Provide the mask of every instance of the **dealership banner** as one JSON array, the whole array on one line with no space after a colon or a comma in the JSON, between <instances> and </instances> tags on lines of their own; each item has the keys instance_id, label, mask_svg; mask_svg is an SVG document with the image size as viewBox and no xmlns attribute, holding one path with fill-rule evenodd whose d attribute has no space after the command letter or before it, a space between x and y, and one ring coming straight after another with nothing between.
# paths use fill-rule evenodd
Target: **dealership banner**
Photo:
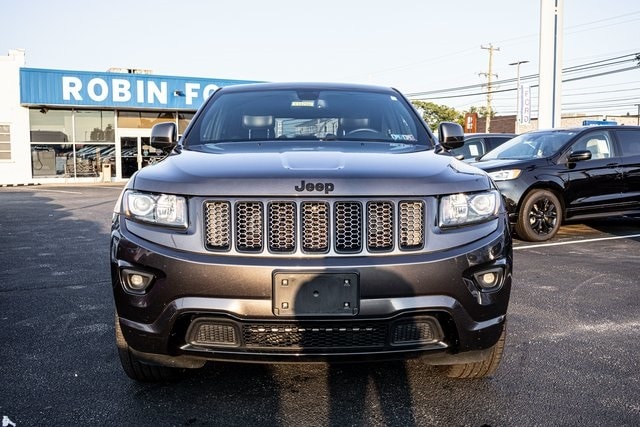
<instances>
[{"instance_id":1,"label":"dealership banner","mask_svg":"<svg viewBox=\"0 0 640 427\"><path fill-rule=\"evenodd\" d=\"M157 75L111 72L94 72L20 68L20 97L22 105L51 106L61 106L117 108L152 109L196 110L218 87L247 83L256 83L252 81L161 76Z\"/></svg>"},{"instance_id":2,"label":"dealership banner","mask_svg":"<svg viewBox=\"0 0 640 427\"><path fill-rule=\"evenodd\" d=\"M517 112L518 118L518 122L521 124L529 124L531 119L531 91L530 86L521 85L519 89L519 111Z\"/></svg>"}]
</instances>

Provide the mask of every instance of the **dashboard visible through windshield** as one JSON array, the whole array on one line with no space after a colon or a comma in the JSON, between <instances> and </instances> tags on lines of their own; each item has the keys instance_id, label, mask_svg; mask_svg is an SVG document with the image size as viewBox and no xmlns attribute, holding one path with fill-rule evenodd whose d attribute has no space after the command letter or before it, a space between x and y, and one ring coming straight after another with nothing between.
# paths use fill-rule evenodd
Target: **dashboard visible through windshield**
<instances>
[{"instance_id":1,"label":"dashboard visible through windshield","mask_svg":"<svg viewBox=\"0 0 640 427\"><path fill-rule=\"evenodd\" d=\"M210 145L250 142L295 142L300 145L318 142L347 141L380 142L390 144L432 146L430 138L410 105L399 94L374 92L333 90L290 90L244 91L221 93L209 102L185 137L185 147L197 150L216 150Z\"/></svg>"}]
</instances>

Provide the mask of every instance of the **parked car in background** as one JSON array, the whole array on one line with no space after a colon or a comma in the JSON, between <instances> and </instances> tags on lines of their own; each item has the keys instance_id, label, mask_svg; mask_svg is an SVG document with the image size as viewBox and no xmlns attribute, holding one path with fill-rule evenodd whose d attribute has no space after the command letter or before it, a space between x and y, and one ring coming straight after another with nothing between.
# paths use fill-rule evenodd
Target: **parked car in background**
<instances>
[{"instance_id":1,"label":"parked car in background","mask_svg":"<svg viewBox=\"0 0 640 427\"><path fill-rule=\"evenodd\" d=\"M160 123L152 129L151 145L174 148L168 158L133 173L116 205L111 236L111 272L116 311L116 338L123 370L137 381L156 381L179 376L184 368L199 368L209 361L264 362L325 362L400 359L419 356L428 364L441 365L446 374L459 379L491 376L500 363L506 336L506 316L511 287L512 245L510 228L500 192L485 172L450 157L446 150L462 145L463 127L453 123L439 124L439 143L405 97L394 89L355 85L283 83L229 86L216 90L203 105L179 141L175 123Z\"/></svg>"},{"instance_id":2,"label":"parked car in background","mask_svg":"<svg viewBox=\"0 0 640 427\"><path fill-rule=\"evenodd\" d=\"M473 133L469 134L465 134L465 141L462 147L450 150L451 153L455 156L466 161L473 161L477 160L486 153L515 137L518 134L512 133Z\"/></svg>"},{"instance_id":3,"label":"parked car in background","mask_svg":"<svg viewBox=\"0 0 640 427\"><path fill-rule=\"evenodd\" d=\"M503 194L509 212L510 222L515 225L516 234L523 240L542 241L553 238L564 219L578 220L597 217L640 213L640 126L596 126L568 129L560 129L537 131L520 135L488 153L473 165L487 171Z\"/></svg>"}]
</instances>

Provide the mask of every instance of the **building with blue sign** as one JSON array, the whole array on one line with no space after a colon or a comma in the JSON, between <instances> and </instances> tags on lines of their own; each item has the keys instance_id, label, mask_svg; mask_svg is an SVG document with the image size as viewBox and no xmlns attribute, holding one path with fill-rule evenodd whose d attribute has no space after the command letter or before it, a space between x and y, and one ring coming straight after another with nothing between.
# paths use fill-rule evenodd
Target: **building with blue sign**
<instances>
[{"instance_id":1,"label":"building with blue sign","mask_svg":"<svg viewBox=\"0 0 640 427\"><path fill-rule=\"evenodd\" d=\"M102 182L126 180L138 169L162 159L166 155L149 144L151 127L158 122L174 121L182 133L201 104L219 87L252 82L239 80L197 78L154 75L145 70L119 70L108 72L95 72L24 68L24 50L11 50L7 56L0 57L0 185L75 182Z\"/></svg>"}]
</instances>

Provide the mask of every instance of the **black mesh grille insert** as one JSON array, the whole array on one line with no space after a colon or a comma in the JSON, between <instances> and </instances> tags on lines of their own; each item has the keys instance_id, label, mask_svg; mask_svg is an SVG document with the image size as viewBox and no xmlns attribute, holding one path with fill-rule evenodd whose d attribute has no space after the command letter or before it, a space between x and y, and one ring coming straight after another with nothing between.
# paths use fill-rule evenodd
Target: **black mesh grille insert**
<instances>
[{"instance_id":1,"label":"black mesh grille insert","mask_svg":"<svg viewBox=\"0 0 640 427\"><path fill-rule=\"evenodd\" d=\"M365 324L356 326L350 325L341 325L329 326L321 324L305 326L273 324L254 324L243 326L243 338L246 346L257 348L303 349L352 348L379 348L384 347L387 333L387 326L379 324Z\"/></svg>"},{"instance_id":2,"label":"black mesh grille insert","mask_svg":"<svg viewBox=\"0 0 640 427\"><path fill-rule=\"evenodd\" d=\"M263 247L263 217L262 204L258 202L241 202L236 204L236 248L240 251L261 251Z\"/></svg>"},{"instance_id":3,"label":"black mesh grille insert","mask_svg":"<svg viewBox=\"0 0 640 427\"><path fill-rule=\"evenodd\" d=\"M385 251L393 249L394 231L393 229L394 213L393 203L389 202L369 202L367 205L367 224L368 228L367 239L367 245L370 251Z\"/></svg>"},{"instance_id":4,"label":"black mesh grille insert","mask_svg":"<svg viewBox=\"0 0 640 427\"><path fill-rule=\"evenodd\" d=\"M424 242L424 204L420 201L404 201L399 204L400 219L399 223L400 237L400 246L404 249L418 248L423 246Z\"/></svg>"},{"instance_id":5,"label":"black mesh grille insert","mask_svg":"<svg viewBox=\"0 0 640 427\"><path fill-rule=\"evenodd\" d=\"M360 252L362 249L362 204L355 202L337 202L334 207L335 239L335 243L336 251L341 252Z\"/></svg>"},{"instance_id":6,"label":"black mesh grille insert","mask_svg":"<svg viewBox=\"0 0 640 427\"><path fill-rule=\"evenodd\" d=\"M393 332L393 344L412 343L422 343L435 341L438 335L431 321L420 320L416 320L410 323L404 323L396 325Z\"/></svg>"},{"instance_id":7,"label":"black mesh grille insert","mask_svg":"<svg viewBox=\"0 0 640 427\"><path fill-rule=\"evenodd\" d=\"M304 202L301 209L302 223L302 241L303 249L308 252L327 252L329 248L329 204L324 202Z\"/></svg>"},{"instance_id":8,"label":"black mesh grille insert","mask_svg":"<svg viewBox=\"0 0 640 427\"><path fill-rule=\"evenodd\" d=\"M239 345L235 327L229 324L219 323L199 323L196 327L191 339L194 344L205 345Z\"/></svg>"},{"instance_id":9,"label":"black mesh grille insert","mask_svg":"<svg viewBox=\"0 0 640 427\"><path fill-rule=\"evenodd\" d=\"M401 250L419 250L425 247L426 230L425 226L426 212L424 200L386 201L306 201L302 200L276 201L263 200L249 201L224 201L208 201L204 203L205 248L212 251L235 251L249 253L258 253L267 250L275 254L290 254L298 252L321 254L333 252L340 254L355 254L365 252L390 252L397 248Z\"/></svg>"},{"instance_id":10,"label":"black mesh grille insert","mask_svg":"<svg viewBox=\"0 0 640 427\"><path fill-rule=\"evenodd\" d=\"M269 249L274 252L291 252L295 250L296 244L296 208L294 203L290 202L274 202L269 204L268 226L269 228Z\"/></svg>"},{"instance_id":11,"label":"black mesh grille insert","mask_svg":"<svg viewBox=\"0 0 640 427\"><path fill-rule=\"evenodd\" d=\"M205 207L206 245L208 249L226 250L230 249L231 238L230 231L231 224L230 203L226 202L208 202Z\"/></svg>"}]
</instances>

